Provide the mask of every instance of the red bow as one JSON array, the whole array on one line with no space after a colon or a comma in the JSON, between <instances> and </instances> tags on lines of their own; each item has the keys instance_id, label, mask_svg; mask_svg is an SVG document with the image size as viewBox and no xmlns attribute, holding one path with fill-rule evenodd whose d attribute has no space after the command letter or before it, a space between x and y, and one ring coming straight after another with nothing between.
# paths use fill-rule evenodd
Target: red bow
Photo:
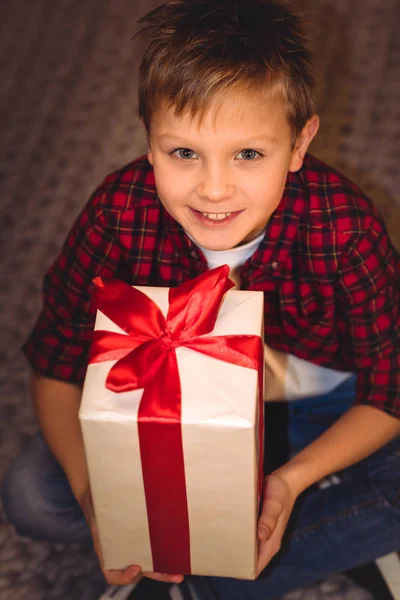
<instances>
[{"instance_id":1,"label":"red bow","mask_svg":"<svg viewBox=\"0 0 400 600\"><path fill-rule=\"evenodd\" d=\"M170 290L168 315L165 319L158 306L143 293L121 281L113 280L104 283L96 278L95 302L98 309L125 331L128 335L95 329L89 358L90 363L117 360L107 376L106 387L117 393L144 388L138 414L138 426L154 571L168 573L190 573L190 541L181 429L181 389L175 349L181 345L224 361L257 370L262 359L262 342L259 336L243 335L205 337L214 329L223 295L234 285L228 278L229 267L224 265Z\"/></svg>"}]
</instances>

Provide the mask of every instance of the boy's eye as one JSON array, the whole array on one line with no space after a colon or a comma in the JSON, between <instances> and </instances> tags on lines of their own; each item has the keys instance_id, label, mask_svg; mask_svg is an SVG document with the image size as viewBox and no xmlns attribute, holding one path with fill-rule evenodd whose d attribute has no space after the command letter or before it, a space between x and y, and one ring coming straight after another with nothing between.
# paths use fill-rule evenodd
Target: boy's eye
<instances>
[{"instance_id":1,"label":"boy's eye","mask_svg":"<svg viewBox=\"0 0 400 600\"><path fill-rule=\"evenodd\" d=\"M251 161L261 157L260 153L254 150L249 148L250 149L245 149L241 151L238 155L239 160L246 160Z\"/></svg>"},{"instance_id":2,"label":"boy's eye","mask_svg":"<svg viewBox=\"0 0 400 600\"><path fill-rule=\"evenodd\" d=\"M176 156L178 158L184 160L188 160L192 159L197 158L197 156L194 151L188 148L180 148L175 150L172 154Z\"/></svg>"}]
</instances>

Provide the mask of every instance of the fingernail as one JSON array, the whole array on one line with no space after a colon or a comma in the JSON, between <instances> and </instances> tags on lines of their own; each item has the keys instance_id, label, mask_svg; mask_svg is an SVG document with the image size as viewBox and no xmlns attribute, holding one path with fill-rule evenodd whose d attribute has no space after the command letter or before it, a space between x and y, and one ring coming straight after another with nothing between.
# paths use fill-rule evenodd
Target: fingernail
<instances>
[{"instance_id":1,"label":"fingernail","mask_svg":"<svg viewBox=\"0 0 400 600\"><path fill-rule=\"evenodd\" d=\"M266 540L268 536L268 530L265 528L261 528L259 529L259 533L258 535L260 540Z\"/></svg>"}]
</instances>

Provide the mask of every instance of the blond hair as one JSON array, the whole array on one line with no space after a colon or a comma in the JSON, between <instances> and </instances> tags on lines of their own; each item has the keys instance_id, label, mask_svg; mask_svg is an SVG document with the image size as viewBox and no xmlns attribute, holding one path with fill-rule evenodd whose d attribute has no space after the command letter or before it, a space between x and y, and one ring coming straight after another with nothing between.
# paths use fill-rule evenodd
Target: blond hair
<instances>
[{"instance_id":1,"label":"blond hair","mask_svg":"<svg viewBox=\"0 0 400 600\"><path fill-rule=\"evenodd\" d=\"M299 134L314 111L313 95L314 81L310 47L301 19L286 3L279 0L169 0L140 19L141 28L136 35L140 38L142 46L142 58L139 71L139 115L149 132L152 114L164 101L168 107L173 107L177 116L186 112L201 118L217 95L239 88L279 92L283 106L294 137Z\"/></svg>"}]
</instances>

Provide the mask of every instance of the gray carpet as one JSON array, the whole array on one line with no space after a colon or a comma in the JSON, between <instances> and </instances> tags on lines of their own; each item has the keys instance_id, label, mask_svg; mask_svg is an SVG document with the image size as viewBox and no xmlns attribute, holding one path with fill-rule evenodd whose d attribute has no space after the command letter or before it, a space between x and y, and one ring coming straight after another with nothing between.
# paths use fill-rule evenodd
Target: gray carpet
<instances>
[{"instance_id":1,"label":"gray carpet","mask_svg":"<svg viewBox=\"0 0 400 600\"><path fill-rule=\"evenodd\" d=\"M42 275L55 256L72 222L91 191L107 172L145 151L144 135L135 115L136 103L135 49L130 39L137 16L158 3L154 0L36 0L30 2L14 0L0 4L0 61L1 83L0 114L2 138L0 172L0 246L2 258L0 280L0 369L1 391L0 416L0 480L7 466L36 428L27 388L28 369L19 349L39 310ZM397 0L304 0L302 4L307 14L315 46L318 75L318 105L323 127L312 150L321 158L329 161L360 184L381 209L395 243L400 247L400 171L397 164L400 135L400 39L398 32L400 5ZM103 586L93 554L79 547L53 546L18 538L0 514L0 600L95 600ZM356 589L342 576L333 576L324 584L286 596L285 600L369 600L368 594Z\"/></svg>"}]
</instances>

